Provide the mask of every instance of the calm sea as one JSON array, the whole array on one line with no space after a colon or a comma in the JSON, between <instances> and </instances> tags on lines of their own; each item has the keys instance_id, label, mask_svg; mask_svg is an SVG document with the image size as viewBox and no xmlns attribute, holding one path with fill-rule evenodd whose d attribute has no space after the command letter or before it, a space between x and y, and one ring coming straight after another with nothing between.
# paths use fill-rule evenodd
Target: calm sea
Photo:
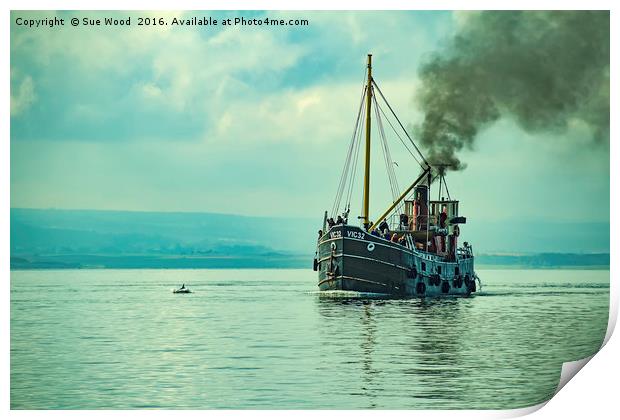
<instances>
[{"instance_id":1,"label":"calm sea","mask_svg":"<svg viewBox=\"0 0 620 420\"><path fill-rule=\"evenodd\" d=\"M310 270L65 270L61 271L11 271L11 409L248 408L349 408L353 409L514 408L536 404L551 397L557 385L562 362L582 358L594 353L601 345L607 325L609 298L609 271L574 270L477 270L483 282L482 293L470 298L392 300L334 296L316 293L316 275ZM196 293L176 296L170 291L185 282Z\"/></svg>"}]
</instances>

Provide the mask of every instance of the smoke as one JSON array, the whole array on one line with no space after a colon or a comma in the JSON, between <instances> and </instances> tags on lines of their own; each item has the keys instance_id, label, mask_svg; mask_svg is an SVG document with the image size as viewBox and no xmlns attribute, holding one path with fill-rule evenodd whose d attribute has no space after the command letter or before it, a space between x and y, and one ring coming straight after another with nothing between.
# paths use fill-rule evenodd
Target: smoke
<instances>
[{"instance_id":1,"label":"smoke","mask_svg":"<svg viewBox=\"0 0 620 420\"><path fill-rule=\"evenodd\" d=\"M444 51L429 58L418 70L422 85L418 97L419 105L425 116L423 122L414 128L416 136L427 150L429 162L446 164L450 169L459 170L465 167L456 154L465 147L472 147L478 132L504 116L513 118L526 132L546 132L563 133L572 123L588 126L593 142L609 142L609 67L610 30L609 11L511 11L506 12L476 12L467 14L461 27Z\"/></svg>"}]
</instances>

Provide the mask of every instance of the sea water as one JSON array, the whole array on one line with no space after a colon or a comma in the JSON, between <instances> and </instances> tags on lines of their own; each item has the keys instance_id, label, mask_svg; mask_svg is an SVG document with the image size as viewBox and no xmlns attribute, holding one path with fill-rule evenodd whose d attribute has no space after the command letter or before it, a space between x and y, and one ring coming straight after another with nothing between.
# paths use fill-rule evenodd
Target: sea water
<instances>
[{"instance_id":1,"label":"sea water","mask_svg":"<svg viewBox=\"0 0 620 420\"><path fill-rule=\"evenodd\" d=\"M469 298L399 299L317 292L316 273L308 270L246 270L55 270L11 272L10 399L11 409L139 409L143 408L198 409L363 409L516 408L536 404L552 397L558 383L562 362L584 358L598 351L606 331L609 301L609 270L477 270L483 285L481 292ZM171 291L184 283L195 293L182 295Z\"/></svg>"}]
</instances>

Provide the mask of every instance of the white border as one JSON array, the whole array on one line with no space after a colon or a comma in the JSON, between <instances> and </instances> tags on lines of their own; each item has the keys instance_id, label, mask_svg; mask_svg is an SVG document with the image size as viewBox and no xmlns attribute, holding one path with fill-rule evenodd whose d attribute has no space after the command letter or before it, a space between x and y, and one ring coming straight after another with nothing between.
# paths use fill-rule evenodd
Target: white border
<instances>
[{"instance_id":1,"label":"white border","mask_svg":"<svg viewBox=\"0 0 620 420\"><path fill-rule=\"evenodd\" d=\"M618 68L614 42L617 38L618 19L616 2L607 1L506 1L500 2L473 0L467 1L413 1L383 0L379 3L352 1L306 0L293 2L281 0L268 0L262 1L236 0L213 2L190 0L165 1L111 0L97 5L85 0L19 1L7 0L2 11L4 25L0 36L5 58L9 54L10 10L49 9L152 10L156 9L181 10L239 10L245 9L298 10L372 10L377 8L398 10L409 9L427 10L432 9L456 10L513 9L542 10L547 9L598 10L612 10L611 17L612 42L611 55L611 75ZM579 380L572 381L555 397L551 400L546 408L532 416L539 419L560 417L568 419L588 417L609 418L611 413L618 412L618 399L616 395L620 348L617 338L611 336L617 318L618 304L618 289L617 270L614 263L618 248L618 238L612 234L610 248L612 265L610 269L611 285L610 321L604 349L584 368ZM137 417L176 418L180 415L197 418L206 415L217 418L226 417L247 418L266 417L278 419L292 416L309 418L317 415L335 418L352 415L360 419L379 416L387 416L397 418L446 418L503 418L524 415L535 411L546 404L518 410L460 411L325 411L319 413L311 411L297 411L293 413L285 411L159 411L155 412L135 411L11 411L9 416L17 418L84 418ZM10 117L10 95L6 94L1 107L4 122L1 126L4 142L0 170L4 204L2 208L1 228L4 233L2 244L4 283L5 294L1 315L2 331L9 331L10 309L9 277L10 157L9 131ZM0 368L2 373L0 403L3 412L9 412L10 346L9 333L1 336L5 358ZM615 120L611 119L611 207L610 215L616 215L618 210L617 171L613 163L618 162L618 149L615 137ZM611 113L614 117L617 106L617 84L613 76L611 80ZM10 68L7 59L1 70L7 94L10 90ZM611 217L611 232L619 232L617 220Z\"/></svg>"}]
</instances>

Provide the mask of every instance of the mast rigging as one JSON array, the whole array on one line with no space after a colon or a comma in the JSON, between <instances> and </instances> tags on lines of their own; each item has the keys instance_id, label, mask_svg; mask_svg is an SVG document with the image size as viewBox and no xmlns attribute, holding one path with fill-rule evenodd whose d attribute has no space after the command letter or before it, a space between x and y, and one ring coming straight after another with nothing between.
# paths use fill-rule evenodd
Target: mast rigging
<instances>
[{"instance_id":1,"label":"mast rigging","mask_svg":"<svg viewBox=\"0 0 620 420\"><path fill-rule=\"evenodd\" d=\"M369 205L370 183L370 152L371 130L371 110L372 88L372 54L368 54L367 75L368 76L366 90L366 124L365 161L364 184L363 203L362 216L364 227L368 230L369 222Z\"/></svg>"}]
</instances>

